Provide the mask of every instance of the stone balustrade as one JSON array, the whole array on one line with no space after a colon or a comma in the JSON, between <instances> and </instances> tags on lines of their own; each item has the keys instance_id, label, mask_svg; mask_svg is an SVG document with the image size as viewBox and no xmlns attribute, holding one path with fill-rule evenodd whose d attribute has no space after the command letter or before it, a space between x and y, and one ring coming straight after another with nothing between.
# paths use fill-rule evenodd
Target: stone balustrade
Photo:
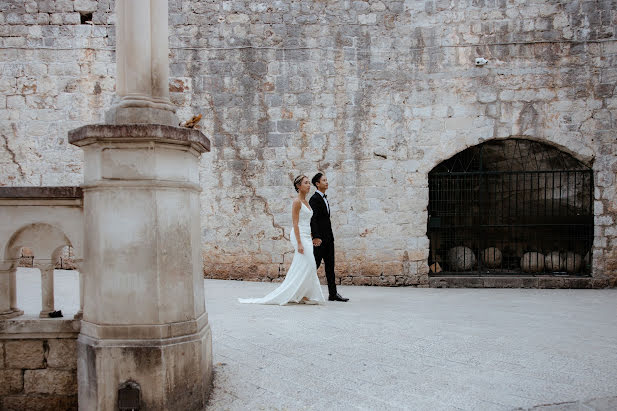
<instances>
[{"instance_id":1,"label":"stone balustrade","mask_svg":"<svg viewBox=\"0 0 617 411\"><path fill-rule=\"evenodd\" d=\"M80 309L74 318L80 318L83 308L83 274L80 269L83 246L83 193L79 187L0 187L0 249L3 253L0 257L0 319L16 317L24 313L17 307L16 294L16 271L21 255L22 248L27 247L33 252L33 266L41 270L41 287L42 309L39 317L46 318L54 309L54 265L59 255L66 246L72 246L76 268L80 271Z\"/></svg>"}]
</instances>

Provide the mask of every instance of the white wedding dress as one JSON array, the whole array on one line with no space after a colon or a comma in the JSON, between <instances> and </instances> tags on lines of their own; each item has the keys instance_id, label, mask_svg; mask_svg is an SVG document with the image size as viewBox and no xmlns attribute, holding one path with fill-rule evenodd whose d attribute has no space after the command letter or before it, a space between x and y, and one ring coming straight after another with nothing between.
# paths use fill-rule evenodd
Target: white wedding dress
<instances>
[{"instance_id":1,"label":"white wedding dress","mask_svg":"<svg viewBox=\"0 0 617 411\"><path fill-rule=\"evenodd\" d=\"M298 224L300 237L304 250L304 254L299 253L294 229L292 228L290 235L290 239L295 251L291 265L283 282L274 290L264 297L260 298L239 299L239 302L244 303L283 305L290 303L296 303L319 304L325 303L325 301L317 274L315 261L313 251L310 222L313 212L303 203L300 210Z\"/></svg>"}]
</instances>

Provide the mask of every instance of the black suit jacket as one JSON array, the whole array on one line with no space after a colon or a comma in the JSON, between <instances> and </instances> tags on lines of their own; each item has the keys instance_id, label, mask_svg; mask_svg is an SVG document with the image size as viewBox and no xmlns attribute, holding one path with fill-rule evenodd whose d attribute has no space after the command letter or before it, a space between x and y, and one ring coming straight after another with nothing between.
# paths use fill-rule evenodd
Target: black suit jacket
<instances>
[{"instance_id":1,"label":"black suit jacket","mask_svg":"<svg viewBox=\"0 0 617 411\"><path fill-rule=\"evenodd\" d=\"M325 201L319 193L315 192L313 196L310 198L309 203L313 211L313 215L311 219L311 229L312 237L321 239L323 243L333 243L334 239L331 225L330 216Z\"/></svg>"}]
</instances>

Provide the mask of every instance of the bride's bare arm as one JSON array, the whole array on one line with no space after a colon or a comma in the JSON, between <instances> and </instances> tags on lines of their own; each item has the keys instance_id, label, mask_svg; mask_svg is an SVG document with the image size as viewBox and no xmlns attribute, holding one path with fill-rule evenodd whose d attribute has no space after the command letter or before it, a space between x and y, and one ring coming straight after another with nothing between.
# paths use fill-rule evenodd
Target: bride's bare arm
<instances>
[{"instance_id":1,"label":"bride's bare arm","mask_svg":"<svg viewBox=\"0 0 617 411\"><path fill-rule=\"evenodd\" d=\"M299 199L295 199L292 204L292 221L295 235L298 246L298 252L302 254L304 253L304 249L300 238L298 222L299 224L299 215L301 207L301 203Z\"/></svg>"}]
</instances>

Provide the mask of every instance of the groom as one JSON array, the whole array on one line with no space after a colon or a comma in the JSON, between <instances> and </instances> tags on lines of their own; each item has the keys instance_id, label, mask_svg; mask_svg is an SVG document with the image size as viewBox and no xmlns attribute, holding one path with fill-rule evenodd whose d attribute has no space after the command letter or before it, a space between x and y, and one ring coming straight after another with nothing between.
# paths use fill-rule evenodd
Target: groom
<instances>
[{"instance_id":1,"label":"groom","mask_svg":"<svg viewBox=\"0 0 617 411\"><path fill-rule=\"evenodd\" d=\"M344 298L337 293L335 281L334 265L335 261L334 242L330 218L330 209L325 192L328 188L328 182L326 177L322 173L318 173L311 179L317 190L308 202L313 210L313 215L311 219L311 232L313 239L315 261L318 269L323 259L324 262L329 294L328 300L346 302L349 298Z\"/></svg>"}]
</instances>

